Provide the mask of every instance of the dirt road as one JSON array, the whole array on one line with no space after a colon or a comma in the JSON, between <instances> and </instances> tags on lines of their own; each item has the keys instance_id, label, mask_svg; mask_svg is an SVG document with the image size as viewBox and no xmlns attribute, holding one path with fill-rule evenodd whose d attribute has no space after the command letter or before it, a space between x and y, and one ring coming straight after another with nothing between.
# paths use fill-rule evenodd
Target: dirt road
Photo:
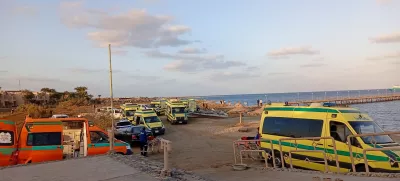
<instances>
[{"instance_id":1,"label":"dirt road","mask_svg":"<svg viewBox=\"0 0 400 181\"><path fill-rule=\"evenodd\" d=\"M187 125L171 125L166 122L166 134L162 137L173 142L173 151L171 154L171 162L172 166L185 169L186 170L195 170L213 168L217 168L223 166L229 166L233 163L232 142L233 141L241 136L249 135L256 135L255 130L251 133L241 133L237 132L237 129L232 129L231 125L235 125L238 121L238 118L218 119L212 119L203 118L199 119L191 119ZM256 121L260 118L255 117L243 119L245 122ZM152 158L162 161L161 155L157 155ZM232 134L227 134L230 130Z\"/></svg>"},{"instance_id":2,"label":"dirt road","mask_svg":"<svg viewBox=\"0 0 400 181\"><path fill-rule=\"evenodd\" d=\"M378 178L349 176L343 175L324 175L317 172L312 173L272 171L262 169L263 165L258 162L250 162L251 169L244 171L232 171L231 166L233 163L233 153L232 142L243 136L255 136L258 125L259 117L244 117L243 122L251 127L250 132L242 133L237 131L238 127L234 127L238 122L240 118L215 119L199 118L195 119L191 119L187 125L171 125L165 122L166 128L166 133L164 138L172 141L173 150L170 156L171 165L174 167L192 171L197 174L213 180L225 180L229 181L240 180L252 180L256 181L265 179L282 181L291 180L312 180L312 176L320 176L322 179L328 177L333 179L338 178L348 181L372 181ZM163 158L161 154L148 157L162 162ZM379 180L392 181L397 179L379 178Z\"/></svg>"}]
</instances>

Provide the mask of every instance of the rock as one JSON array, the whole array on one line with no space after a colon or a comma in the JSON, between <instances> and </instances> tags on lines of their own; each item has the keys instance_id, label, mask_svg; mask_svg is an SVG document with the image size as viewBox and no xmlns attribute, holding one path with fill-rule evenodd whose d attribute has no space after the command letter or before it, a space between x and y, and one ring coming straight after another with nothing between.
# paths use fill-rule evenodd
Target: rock
<instances>
[{"instance_id":1,"label":"rock","mask_svg":"<svg viewBox=\"0 0 400 181\"><path fill-rule=\"evenodd\" d=\"M243 128L239 128L238 131L241 132L248 132L249 130L249 128L245 127L241 127Z\"/></svg>"}]
</instances>

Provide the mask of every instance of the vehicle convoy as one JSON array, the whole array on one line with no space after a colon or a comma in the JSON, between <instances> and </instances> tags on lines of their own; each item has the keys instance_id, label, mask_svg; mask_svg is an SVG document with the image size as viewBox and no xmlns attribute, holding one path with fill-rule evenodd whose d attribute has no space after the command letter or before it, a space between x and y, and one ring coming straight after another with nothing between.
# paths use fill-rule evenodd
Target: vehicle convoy
<instances>
[{"instance_id":1,"label":"vehicle convoy","mask_svg":"<svg viewBox=\"0 0 400 181\"><path fill-rule=\"evenodd\" d=\"M348 172L354 169L359 172L367 170L364 164L363 153L364 150L376 147L379 151L367 151L366 156L368 163L368 170L378 172L400 172L399 162L400 160L400 144L393 141L367 114L363 113L356 109L345 107L338 107L333 104L326 103L322 104L318 103L314 103L309 106L291 106L287 104L273 104L265 106L260 122L261 148L272 154L271 145L272 141L275 157L275 164L282 167L282 163L290 164L289 156L289 152L291 152L293 166L301 168L324 171L325 169L324 156L321 152L326 154L328 169L332 171L336 171L336 161L335 146L337 154L340 172ZM332 137L334 142L330 139L300 139L307 137ZM358 136L356 135L371 133L376 135L364 136ZM280 150L279 141L281 141L282 149L282 156ZM319 150L320 152L304 152L306 150L310 151L315 150ZM296 152L295 150L302 150L303 152ZM288 139L299 139L295 141ZM347 140L351 140L349 144ZM268 161L272 161L270 157Z\"/></svg>"},{"instance_id":2,"label":"vehicle convoy","mask_svg":"<svg viewBox=\"0 0 400 181\"><path fill-rule=\"evenodd\" d=\"M163 100L159 101L153 101L149 104L149 108L153 109L157 114L158 115L165 115L165 101L161 101Z\"/></svg>"},{"instance_id":3,"label":"vehicle convoy","mask_svg":"<svg viewBox=\"0 0 400 181\"><path fill-rule=\"evenodd\" d=\"M136 125L142 125L149 129L153 132L154 135L161 135L165 133L165 126L155 112L151 109L138 109L140 110L136 111L133 124Z\"/></svg>"},{"instance_id":4,"label":"vehicle convoy","mask_svg":"<svg viewBox=\"0 0 400 181\"><path fill-rule=\"evenodd\" d=\"M197 111L197 107L195 99L188 99L187 101L187 105L188 113L192 113L196 111Z\"/></svg>"},{"instance_id":5,"label":"vehicle convoy","mask_svg":"<svg viewBox=\"0 0 400 181\"><path fill-rule=\"evenodd\" d=\"M123 118L130 120L128 121L133 121L134 114L138 108L138 104L132 103L125 103L120 106L122 110Z\"/></svg>"},{"instance_id":6,"label":"vehicle convoy","mask_svg":"<svg viewBox=\"0 0 400 181\"><path fill-rule=\"evenodd\" d=\"M185 105L182 101L175 99L171 99L166 102L166 112L167 120L172 123L170 124L175 124L180 123L187 124L188 120L187 109Z\"/></svg>"},{"instance_id":7,"label":"vehicle convoy","mask_svg":"<svg viewBox=\"0 0 400 181\"><path fill-rule=\"evenodd\" d=\"M27 117L21 130L18 143L17 159L19 164L24 164L60 160L77 156L81 157L100 154L105 154L109 149L109 139L107 133L103 130L89 123L87 119L81 118L45 118L35 119ZM122 154L133 154L129 144L116 140L115 143L115 151ZM80 147L77 155L75 152L75 146Z\"/></svg>"},{"instance_id":8,"label":"vehicle convoy","mask_svg":"<svg viewBox=\"0 0 400 181\"><path fill-rule=\"evenodd\" d=\"M16 164L16 160L15 155L16 157L17 143L17 130L16 125L14 121L4 120L0 120L0 167L3 166L13 165Z\"/></svg>"}]
</instances>

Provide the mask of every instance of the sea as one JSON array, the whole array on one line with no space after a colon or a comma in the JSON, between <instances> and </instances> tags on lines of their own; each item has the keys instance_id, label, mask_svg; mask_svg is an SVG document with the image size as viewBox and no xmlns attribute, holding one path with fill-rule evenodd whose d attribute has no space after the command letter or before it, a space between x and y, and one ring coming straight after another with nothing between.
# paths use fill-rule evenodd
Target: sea
<instances>
[{"instance_id":1,"label":"sea","mask_svg":"<svg viewBox=\"0 0 400 181\"><path fill-rule=\"evenodd\" d=\"M351 98L363 96L390 95L398 92L394 92L390 89L372 89L370 90L356 90L334 91L303 92L281 93L250 94L224 95L219 95L207 96L195 97L199 99L214 101L218 102L222 100L226 102L230 102L233 104L239 102L243 104L251 106L257 104L257 100L262 99L264 104L268 101L275 102L294 102L300 100L319 100L323 99L346 98ZM361 104L351 105L351 106L369 114L385 131L400 131L400 101L392 101L390 102L384 102Z\"/></svg>"}]
</instances>

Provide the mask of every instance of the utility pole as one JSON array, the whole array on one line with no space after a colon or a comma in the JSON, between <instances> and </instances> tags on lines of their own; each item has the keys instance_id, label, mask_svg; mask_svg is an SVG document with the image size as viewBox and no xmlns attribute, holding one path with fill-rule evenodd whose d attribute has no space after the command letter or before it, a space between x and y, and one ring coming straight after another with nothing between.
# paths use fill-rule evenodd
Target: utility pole
<instances>
[{"instance_id":1,"label":"utility pole","mask_svg":"<svg viewBox=\"0 0 400 181\"><path fill-rule=\"evenodd\" d=\"M112 69L111 52L111 45L110 43L108 47L109 51L109 68L110 86L110 92L111 110L111 122L112 124L110 138L110 152L114 152L114 130L115 132L114 123L114 116L113 99L113 91L112 74Z\"/></svg>"},{"instance_id":2,"label":"utility pole","mask_svg":"<svg viewBox=\"0 0 400 181\"><path fill-rule=\"evenodd\" d=\"M19 82L19 91L21 91L21 84L20 80L18 80Z\"/></svg>"}]
</instances>

